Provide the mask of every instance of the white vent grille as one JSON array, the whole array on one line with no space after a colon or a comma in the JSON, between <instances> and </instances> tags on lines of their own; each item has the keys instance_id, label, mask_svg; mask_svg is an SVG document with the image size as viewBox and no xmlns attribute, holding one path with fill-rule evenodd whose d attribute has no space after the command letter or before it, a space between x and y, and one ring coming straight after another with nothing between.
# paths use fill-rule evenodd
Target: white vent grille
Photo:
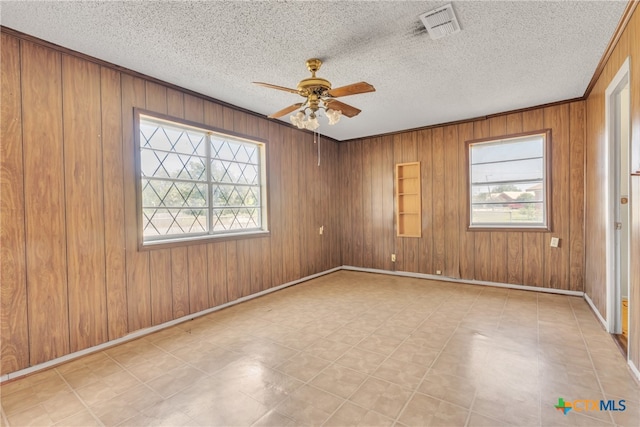
<instances>
[{"instance_id":1,"label":"white vent grille","mask_svg":"<svg viewBox=\"0 0 640 427\"><path fill-rule=\"evenodd\" d=\"M460 31L460 27L451 5L450 3L446 5L420 15L420 18L424 24L431 38L434 40L456 33Z\"/></svg>"}]
</instances>

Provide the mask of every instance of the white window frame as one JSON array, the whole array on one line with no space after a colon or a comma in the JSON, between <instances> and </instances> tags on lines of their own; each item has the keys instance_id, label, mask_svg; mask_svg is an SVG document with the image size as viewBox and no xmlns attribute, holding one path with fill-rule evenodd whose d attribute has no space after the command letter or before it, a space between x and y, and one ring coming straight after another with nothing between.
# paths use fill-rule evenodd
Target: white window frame
<instances>
[{"instance_id":1,"label":"white window frame","mask_svg":"<svg viewBox=\"0 0 640 427\"><path fill-rule=\"evenodd\" d=\"M137 195L138 236L139 248L144 249L182 245L211 239L220 240L225 240L269 236L268 221L267 165L266 146L265 141L259 139L185 120L140 109L134 109L134 122ZM145 208L150 208L143 205L143 190L142 185L143 179L142 150L164 152L160 150L153 150L142 146L140 128L141 120L153 123L166 124L174 128L178 128L202 133L206 135L205 155L192 155L202 158L206 166L206 180L198 181L207 187L206 204L202 209L208 211L206 226L206 231L166 235L145 236L144 231L145 222L143 213ZM247 145L257 148L259 158L258 171L259 183L251 187L259 187L259 222L258 227L226 230L214 230L214 210L222 208L213 205L212 196L213 187L220 184L236 187L246 186L245 184L216 182L212 176L211 161L219 158L214 157L211 140L216 137L229 140L236 144ZM172 182L185 182L185 180L166 178L160 179ZM233 163L240 164L240 161L224 160Z\"/></svg>"},{"instance_id":2,"label":"white window frame","mask_svg":"<svg viewBox=\"0 0 640 427\"><path fill-rule=\"evenodd\" d=\"M467 178L467 212L468 224L467 229L471 231L494 231L499 230L504 231L508 230L519 231L551 231L551 129L545 129L532 132L522 133L500 137L478 139L466 142L467 166L466 170ZM474 185L499 185L520 184L529 181L520 179L514 180L504 180L476 182L472 182L474 161L472 148L490 144L513 143L528 141L537 137L542 137L543 162L542 181L542 206L543 218L542 222L530 222L526 221L516 222L473 222L473 193L472 189ZM529 159L524 157L501 161L481 163L486 164L495 163L497 168L502 163L515 162ZM537 179L532 179L530 183L541 182Z\"/></svg>"}]
</instances>

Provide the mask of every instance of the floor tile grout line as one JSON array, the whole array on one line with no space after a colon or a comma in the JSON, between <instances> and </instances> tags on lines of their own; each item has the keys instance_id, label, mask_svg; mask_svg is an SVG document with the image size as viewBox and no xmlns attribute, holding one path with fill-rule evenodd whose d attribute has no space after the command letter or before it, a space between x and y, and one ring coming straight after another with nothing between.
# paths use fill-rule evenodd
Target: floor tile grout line
<instances>
[{"instance_id":1,"label":"floor tile grout line","mask_svg":"<svg viewBox=\"0 0 640 427\"><path fill-rule=\"evenodd\" d=\"M541 366L540 353L540 299L538 294L536 294L536 358L537 364L536 369L536 373L539 384L538 385L538 417L540 426L542 426L542 387L540 371Z\"/></svg>"},{"instance_id":2,"label":"floor tile grout line","mask_svg":"<svg viewBox=\"0 0 640 427\"><path fill-rule=\"evenodd\" d=\"M93 418L100 424L98 425L104 426L104 424L97 416L85 401L80 397L75 388L71 386L67 380L58 370L58 368L54 368L59 377L60 377L71 390L76 397L82 404ZM64 419L57 422L53 424L57 424L60 422L64 421ZM78 413L82 412L81 410L75 414L71 415L72 417ZM70 417L66 417L65 419L71 418Z\"/></svg>"},{"instance_id":3,"label":"floor tile grout line","mask_svg":"<svg viewBox=\"0 0 640 427\"><path fill-rule=\"evenodd\" d=\"M384 379L376 377L372 374L366 374L367 376L347 398L342 397L315 386L310 383L338 360L336 359L308 380L304 385L308 385L339 398L339 399L343 400L339 406L324 420L323 424L333 417L346 402L348 401L352 403L349 399L359 390L369 377L387 382L388 383L398 386L399 385ZM422 321L413 329L411 333L400 342L396 348L403 344L419 327L431 317L431 315L439 309L446 300L444 300ZM344 351L340 357L350 350L357 347L360 343L374 334L376 330L380 329L381 326L378 327L354 344L348 349ZM385 359L377 365L376 369L390 358L393 352L388 355L385 355L381 353L371 352L385 356ZM391 319L401 313L403 308L411 304L410 303L406 303L393 315L388 318L387 320ZM366 312L373 310L383 304L378 304L365 311ZM348 369L354 370L352 368L344 367ZM353 370L355 371L359 372L361 371Z\"/></svg>"},{"instance_id":4,"label":"floor tile grout line","mask_svg":"<svg viewBox=\"0 0 640 427\"><path fill-rule=\"evenodd\" d=\"M3 408L1 411L1 416L3 420L3 421L7 427L11 427L11 424L10 424Z\"/></svg>"},{"instance_id":5,"label":"floor tile grout line","mask_svg":"<svg viewBox=\"0 0 640 427\"><path fill-rule=\"evenodd\" d=\"M428 375L431 370L433 366L440 357L442 353L455 334L459 328L461 323L464 316L463 316L454 329L436 357L432 362L419 382L418 387L414 390L398 413L398 414L394 420L394 424L399 423L400 418L416 394L419 387ZM465 316L469 313L471 309L476 302L482 292L481 289L476 295L473 302L466 311ZM438 309L447 301L451 298L450 294L438 307ZM430 315L424 320L426 321L432 316ZM471 411L471 407L467 410ZM423 321L421 324L425 322Z\"/></svg>"},{"instance_id":6,"label":"floor tile grout line","mask_svg":"<svg viewBox=\"0 0 640 427\"><path fill-rule=\"evenodd\" d=\"M592 357L591 350L584 336L583 330L578 318L575 312L573 305L569 302L570 308L579 330L582 339L585 347L587 351L587 354L591 363L591 367L595 375L603 398L606 398L606 396L599 374ZM616 425L615 419L614 419L612 414L609 410L609 417L613 425Z\"/></svg>"},{"instance_id":7,"label":"floor tile grout line","mask_svg":"<svg viewBox=\"0 0 640 427\"><path fill-rule=\"evenodd\" d=\"M384 363L391 358L391 356L395 351L399 347L403 344L434 314L447 300L445 299L432 311L414 328L410 334L406 336L390 354L386 355L385 359L377 365L376 370ZM392 382L382 378L376 377L375 372L371 374L367 374L368 378L361 383L359 385L342 403L327 419L323 424L325 423L335 415L344 404L348 401L352 403L349 399L356 393L357 393L365 382L369 378L372 378L384 381L390 384L404 388L398 384ZM373 331L366 337L360 340L358 344L375 333L376 330L380 329L381 325ZM394 424L398 423L397 418L402 412L404 405L393 420ZM437 355L425 372L425 376L437 358ZM415 391L419 387L424 378L424 375L415 388ZM399 311L388 319L390 319L394 317L401 312ZM409 402L413 395L413 393L409 398L405 404ZM403 306L403 308L411 304L408 303Z\"/></svg>"},{"instance_id":8,"label":"floor tile grout line","mask_svg":"<svg viewBox=\"0 0 640 427\"><path fill-rule=\"evenodd\" d=\"M469 426L469 424L471 417L473 413L472 409L475 402L475 400L477 396L477 390L474 390L474 395L472 399L464 426L467 427Z\"/></svg>"}]
</instances>

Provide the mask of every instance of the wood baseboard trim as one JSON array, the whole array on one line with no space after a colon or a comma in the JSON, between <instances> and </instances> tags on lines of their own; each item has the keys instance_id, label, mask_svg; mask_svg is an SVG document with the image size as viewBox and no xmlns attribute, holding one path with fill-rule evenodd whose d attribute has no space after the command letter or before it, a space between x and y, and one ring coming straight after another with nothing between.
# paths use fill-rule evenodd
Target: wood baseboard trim
<instances>
[{"instance_id":1,"label":"wood baseboard trim","mask_svg":"<svg viewBox=\"0 0 640 427\"><path fill-rule=\"evenodd\" d=\"M507 284L495 282L459 279L436 275L398 271L394 271L356 267L352 266L341 266L344 270L365 272L374 273L416 278L464 284L487 286L504 288L537 292L559 294L563 295L584 297L584 292L567 290L555 289L513 284Z\"/></svg>"}]
</instances>

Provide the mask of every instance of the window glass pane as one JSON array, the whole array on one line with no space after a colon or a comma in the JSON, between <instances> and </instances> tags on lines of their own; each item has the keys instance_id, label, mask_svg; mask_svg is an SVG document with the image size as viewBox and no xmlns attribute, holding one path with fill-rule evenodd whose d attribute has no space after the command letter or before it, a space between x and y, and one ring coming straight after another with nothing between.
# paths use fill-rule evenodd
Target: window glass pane
<instances>
[{"instance_id":1,"label":"window glass pane","mask_svg":"<svg viewBox=\"0 0 640 427\"><path fill-rule=\"evenodd\" d=\"M519 160L497 163L480 164L472 166L472 184L483 183L504 182L530 180L542 180L544 171L544 162L542 158L537 159Z\"/></svg>"},{"instance_id":2,"label":"window glass pane","mask_svg":"<svg viewBox=\"0 0 640 427\"><path fill-rule=\"evenodd\" d=\"M472 185L471 194L473 203L480 202L500 202L523 201L543 201L543 185L541 180L537 182L528 182L524 183L516 182L512 182L507 184L493 185L478 184Z\"/></svg>"},{"instance_id":3,"label":"window glass pane","mask_svg":"<svg viewBox=\"0 0 640 427\"><path fill-rule=\"evenodd\" d=\"M206 181L206 163L205 158L143 149L141 152L141 160L142 162L141 169L143 177L173 178L191 180Z\"/></svg>"},{"instance_id":4,"label":"window glass pane","mask_svg":"<svg viewBox=\"0 0 640 427\"><path fill-rule=\"evenodd\" d=\"M143 207L159 206L168 207L206 207L207 203L206 196L207 192L207 188L206 184L191 183L185 182L176 182L160 180L142 180Z\"/></svg>"},{"instance_id":5,"label":"window glass pane","mask_svg":"<svg viewBox=\"0 0 640 427\"><path fill-rule=\"evenodd\" d=\"M497 162L543 156L543 143L544 139L540 136L533 137L528 137L521 139L503 140L495 142L479 143L472 145L472 164L491 162Z\"/></svg>"},{"instance_id":6,"label":"window glass pane","mask_svg":"<svg viewBox=\"0 0 640 427\"><path fill-rule=\"evenodd\" d=\"M260 227L260 209L254 208L224 208L222 209L214 209L214 224L213 226L215 231L229 231L247 229L255 229Z\"/></svg>"},{"instance_id":7,"label":"window glass pane","mask_svg":"<svg viewBox=\"0 0 640 427\"><path fill-rule=\"evenodd\" d=\"M206 233L208 221L208 211L205 209L146 209L143 209L143 232L145 236L162 236Z\"/></svg>"},{"instance_id":8,"label":"window glass pane","mask_svg":"<svg viewBox=\"0 0 640 427\"><path fill-rule=\"evenodd\" d=\"M539 202L512 202L514 203L492 204L473 204L471 209L472 223L478 225L486 224L487 225L513 225L542 224L544 221L544 212L543 203Z\"/></svg>"}]
</instances>

